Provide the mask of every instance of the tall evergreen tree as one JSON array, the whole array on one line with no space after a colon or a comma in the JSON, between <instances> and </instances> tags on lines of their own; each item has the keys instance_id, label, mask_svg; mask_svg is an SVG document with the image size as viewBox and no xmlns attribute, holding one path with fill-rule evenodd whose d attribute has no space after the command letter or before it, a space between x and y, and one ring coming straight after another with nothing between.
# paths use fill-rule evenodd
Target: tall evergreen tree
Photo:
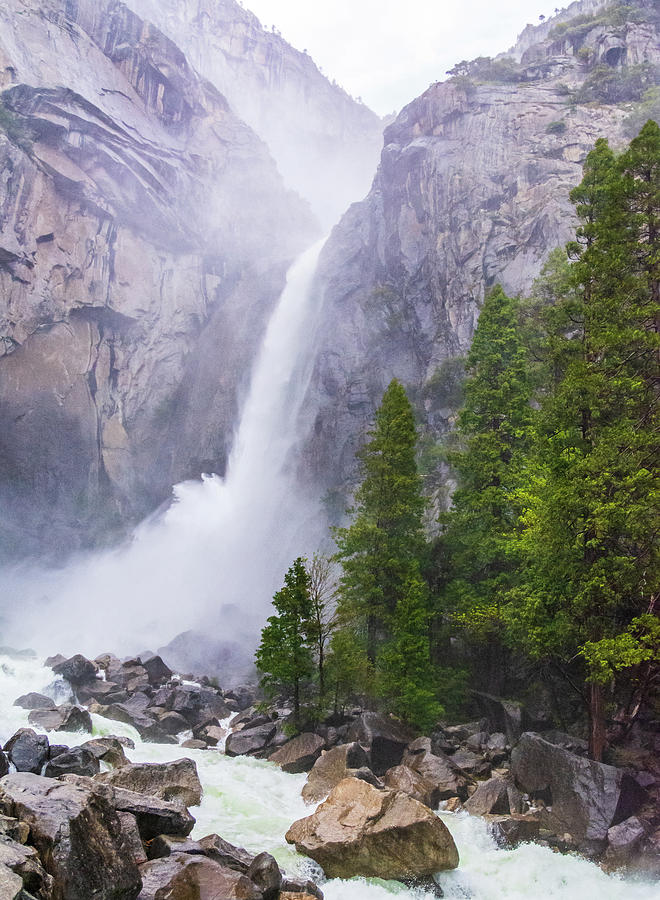
<instances>
[{"instance_id":1,"label":"tall evergreen tree","mask_svg":"<svg viewBox=\"0 0 660 900\"><path fill-rule=\"evenodd\" d=\"M457 433L460 449L450 454L450 460L458 477L458 484L452 499L452 508L440 518L446 527L443 543L449 577L444 593L444 607L478 639L485 640L496 650L502 635L501 607L507 592L511 588L514 566L507 554L508 542L520 513L516 492L529 445L531 421L529 365L518 322L518 303L497 286L485 300L466 366L468 377L465 387L465 404L458 417ZM499 666L502 660L495 658L491 668Z\"/></svg>"},{"instance_id":2,"label":"tall evergreen tree","mask_svg":"<svg viewBox=\"0 0 660 900\"><path fill-rule=\"evenodd\" d=\"M402 385L394 379L385 392L370 439L359 454L363 479L356 493L352 524L336 531L337 557L343 571L339 584L339 613L342 620L350 623L364 634L367 654L371 661L375 661L378 642L387 634L397 603L406 593L408 579L418 563L423 544L422 518L425 502L422 496L415 456L417 437L413 410Z\"/></svg>"},{"instance_id":3,"label":"tall evergreen tree","mask_svg":"<svg viewBox=\"0 0 660 900\"><path fill-rule=\"evenodd\" d=\"M424 732L430 731L444 711L438 700L435 675L430 656L428 589L419 576L412 575L406 585L406 592L398 601L392 621L392 636L380 652L378 658L378 684L379 692L387 705L398 717Z\"/></svg>"},{"instance_id":4,"label":"tall evergreen tree","mask_svg":"<svg viewBox=\"0 0 660 900\"><path fill-rule=\"evenodd\" d=\"M314 631L314 612L309 587L309 578L303 558L297 558L286 573L284 587L274 595L273 602L277 615L269 617L261 635L261 642L255 657L257 667L262 674L261 684L273 691L282 690L291 695L294 703L294 722L296 727L300 726L301 685L314 674L314 662L309 637Z\"/></svg>"},{"instance_id":5,"label":"tall evergreen tree","mask_svg":"<svg viewBox=\"0 0 660 900\"><path fill-rule=\"evenodd\" d=\"M660 248L657 231L660 148L657 124L651 123L618 162L605 141L599 140L586 162L583 182L572 194L581 222L576 241L568 245L572 291L546 312L547 350L552 378L541 401L536 444L536 472L525 493L524 529L517 545L524 561L522 585L514 591L510 620L511 629L535 656L551 655L564 662L582 654L589 684L590 752L595 759L601 758L604 744L603 671L611 678L626 661L612 658L612 646L622 646L621 635L639 636L640 616L653 609L658 585L657 548L658 515L657 470L657 408L653 374L658 343L650 314ZM608 665L604 669L597 648L608 652Z\"/></svg>"}]
</instances>

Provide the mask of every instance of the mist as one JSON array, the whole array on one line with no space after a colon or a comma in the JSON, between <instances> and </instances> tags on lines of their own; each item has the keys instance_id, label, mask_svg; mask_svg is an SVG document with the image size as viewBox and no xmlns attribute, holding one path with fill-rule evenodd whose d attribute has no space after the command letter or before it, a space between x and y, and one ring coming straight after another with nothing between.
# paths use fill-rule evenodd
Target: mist
<instances>
[{"instance_id":1,"label":"mist","mask_svg":"<svg viewBox=\"0 0 660 900\"><path fill-rule=\"evenodd\" d=\"M28 645L41 652L86 653L93 656L106 650L131 654L167 643L183 630L197 630L212 644L240 645L244 655L254 649L273 594L294 557L313 553L323 539L326 524L318 498L304 496L297 486L293 457L297 434L296 423L310 376L314 331L319 308L319 293L312 282L323 239L304 253L290 269L285 290L269 324L238 425L225 479L212 475L175 486L171 506L143 523L124 546L76 558L58 570L21 567L3 573L5 593L11 600L3 625L5 641L18 646Z\"/></svg>"}]
</instances>

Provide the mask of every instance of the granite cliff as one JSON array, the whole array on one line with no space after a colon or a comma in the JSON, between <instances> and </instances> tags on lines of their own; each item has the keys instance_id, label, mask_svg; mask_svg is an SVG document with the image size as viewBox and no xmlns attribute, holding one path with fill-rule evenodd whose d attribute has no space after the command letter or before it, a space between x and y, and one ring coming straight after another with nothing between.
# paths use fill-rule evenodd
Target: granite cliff
<instances>
[{"instance_id":1,"label":"granite cliff","mask_svg":"<svg viewBox=\"0 0 660 900\"><path fill-rule=\"evenodd\" d=\"M334 492L350 489L355 453L390 378L397 377L408 387L423 429L435 440L450 428L460 395L460 358L469 347L485 292L498 281L511 293L527 292L551 250L567 241L576 226L568 191L581 180L582 163L598 137L607 136L616 147L631 138L631 120L648 105L648 89L659 82L660 46L657 4L644 0L625 6L588 2L571 6L572 14L524 31L521 44L500 58L460 64L453 78L435 84L403 110L386 130L380 165L367 199L351 207L333 233L321 259L319 281L325 295L315 369L304 426L308 436L303 461L304 476ZM442 499L443 470L432 465L427 473ZM336 512L343 511L345 497L338 496Z\"/></svg>"},{"instance_id":2,"label":"granite cliff","mask_svg":"<svg viewBox=\"0 0 660 900\"><path fill-rule=\"evenodd\" d=\"M374 113L325 77L308 54L291 47L274 28L267 30L252 13L234 0L127 0L129 6L146 19L154 22L182 48L196 69L220 90L240 117L266 141L287 184L311 202L314 210L327 228L333 225L351 202L365 196L371 183L382 144L383 123Z\"/></svg>"},{"instance_id":3,"label":"granite cliff","mask_svg":"<svg viewBox=\"0 0 660 900\"><path fill-rule=\"evenodd\" d=\"M196 74L176 44L117 0L7 0L0 10L0 492L4 550L19 553L47 546L71 549L144 514L168 496L172 483L207 470L222 471L244 380L289 263L319 231L308 205L287 189L265 144L236 114L216 88Z\"/></svg>"}]
</instances>

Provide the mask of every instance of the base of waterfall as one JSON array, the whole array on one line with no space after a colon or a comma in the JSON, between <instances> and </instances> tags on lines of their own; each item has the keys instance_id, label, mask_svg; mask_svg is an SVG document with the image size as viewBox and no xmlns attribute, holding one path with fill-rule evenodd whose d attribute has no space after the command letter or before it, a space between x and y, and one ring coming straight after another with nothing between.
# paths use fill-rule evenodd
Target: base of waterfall
<instances>
[{"instance_id":1,"label":"base of waterfall","mask_svg":"<svg viewBox=\"0 0 660 900\"><path fill-rule=\"evenodd\" d=\"M412 879L458 867L459 859L457 848L447 828L429 808L402 792L380 789L360 779L350 777L341 781L312 815L295 822L286 834L286 841L295 844L297 850L318 862L329 878L350 878L355 876L378 877L394 880Z\"/></svg>"}]
</instances>

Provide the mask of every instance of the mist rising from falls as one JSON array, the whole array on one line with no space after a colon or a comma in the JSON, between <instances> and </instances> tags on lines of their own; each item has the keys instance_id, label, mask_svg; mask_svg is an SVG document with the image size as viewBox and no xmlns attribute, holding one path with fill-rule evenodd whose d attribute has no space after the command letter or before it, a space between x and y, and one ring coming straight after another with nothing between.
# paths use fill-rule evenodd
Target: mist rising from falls
<instances>
[{"instance_id":1,"label":"mist rising from falls","mask_svg":"<svg viewBox=\"0 0 660 900\"><path fill-rule=\"evenodd\" d=\"M214 475L175 486L173 502L163 515L140 525L129 544L75 561L63 570L3 573L3 581L12 605L2 626L4 642L48 651L97 653L107 649L130 653L164 644L181 631L197 628L210 636L253 646L273 593L294 557L315 552L324 530L319 500L300 495L290 463L297 435L296 423L311 371L314 327L318 304L311 287L323 240L300 256L287 273L287 283L268 327L255 365L224 479Z\"/></svg>"}]
</instances>

